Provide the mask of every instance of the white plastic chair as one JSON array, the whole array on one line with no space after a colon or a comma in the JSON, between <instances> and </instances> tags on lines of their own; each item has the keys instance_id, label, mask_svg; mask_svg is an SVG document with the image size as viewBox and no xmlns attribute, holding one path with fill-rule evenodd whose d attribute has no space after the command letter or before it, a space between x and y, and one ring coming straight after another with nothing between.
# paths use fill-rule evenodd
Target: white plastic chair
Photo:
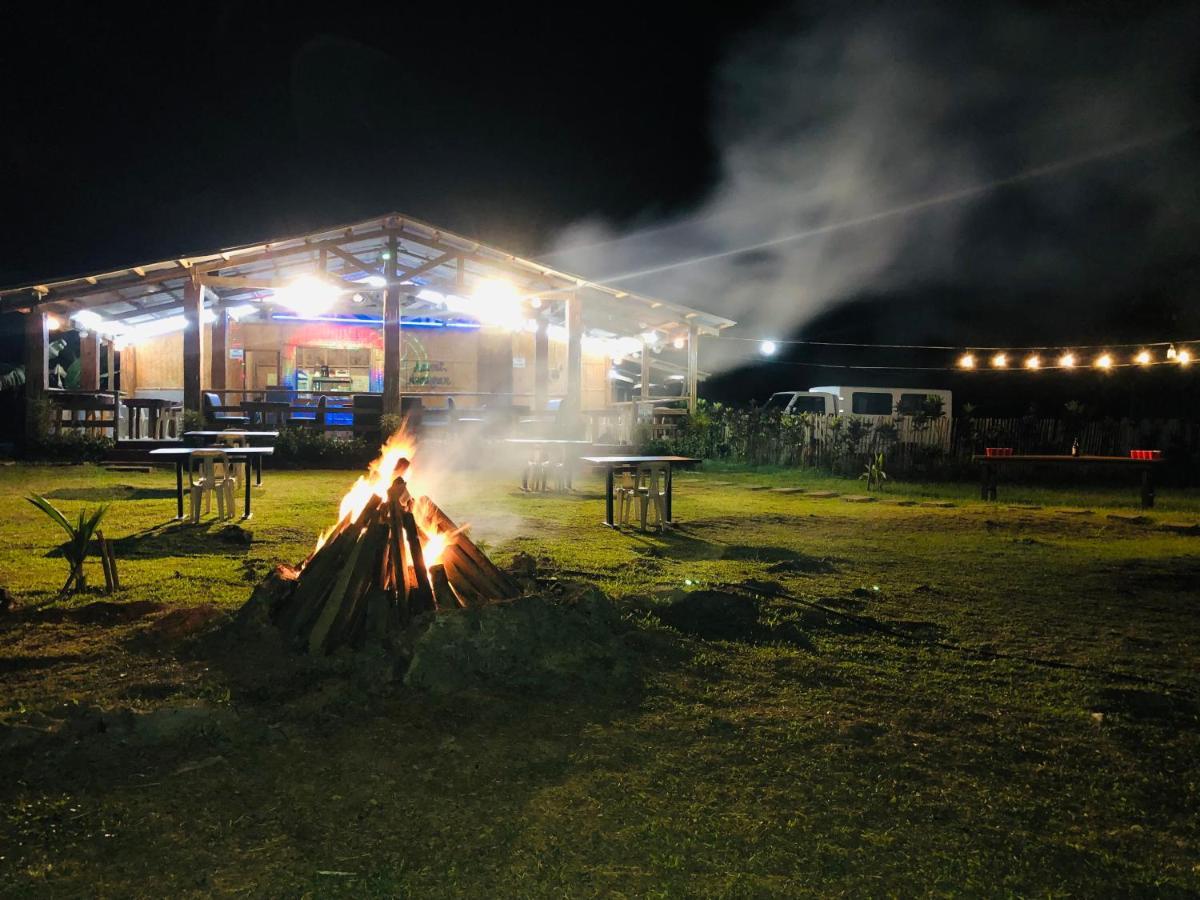
<instances>
[{"instance_id":1,"label":"white plastic chair","mask_svg":"<svg viewBox=\"0 0 1200 900\"><path fill-rule=\"evenodd\" d=\"M637 497L638 480L633 472L626 471L619 473L619 479L615 489L618 501L618 512L617 523L622 526L628 524Z\"/></svg>"},{"instance_id":2,"label":"white plastic chair","mask_svg":"<svg viewBox=\"0 0 1200 900\"><path fill-rule=\"evenodd\" d=\"M665 510L665 489L666 477L665 466L658 464L639 466L637 491L640 501L640 523L643 531L647 530L649 509L653 505L657 527L660 531L665 528L666 517Z\"/></svg>"},{"instance_id":3,"label":"white plastic chair","mask_svg":"<svg viewBox=\"0 0 1200 900\"><path fill-rule=\"evenodd\" d=\"M211 502L214 492L217 497L219 519L223 520L233 516L235 508L236 475L234 467L225 451L210 449L192 450L189 456L189 481L191 522L199 523L202 502L206 514L211 512Z\"/></svg>"}]
</instances>

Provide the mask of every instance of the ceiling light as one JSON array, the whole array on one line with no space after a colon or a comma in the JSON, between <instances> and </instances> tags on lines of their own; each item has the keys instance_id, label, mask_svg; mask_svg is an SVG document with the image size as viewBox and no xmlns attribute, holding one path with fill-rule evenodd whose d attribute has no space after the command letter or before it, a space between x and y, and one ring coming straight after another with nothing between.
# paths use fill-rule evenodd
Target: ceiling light
<instances>
[{"instance_id":1,"label":"ceiling light","mask_svg":"<svg viewBox=\"0 0 1200 900\"><path fill-rule=\"evenodd\" d=\"M775 342L770 340L765 340L760 343L759 350L762 355L767 356L771 356L775 354L778 348Z\"/></svg>"},{"instance_id":2,"label":"ceiling light","mask_svg":"<svg viewBox=\"0 0 1200 900\"><path fill-rule=\"evenodd\" d=\"M283 287L274 291L275 302L288 308L301 315L311 316L323 313L330 309L339 297L340 290L332 284L314 276L303 276Z\"/></svg>"}]
</instances>

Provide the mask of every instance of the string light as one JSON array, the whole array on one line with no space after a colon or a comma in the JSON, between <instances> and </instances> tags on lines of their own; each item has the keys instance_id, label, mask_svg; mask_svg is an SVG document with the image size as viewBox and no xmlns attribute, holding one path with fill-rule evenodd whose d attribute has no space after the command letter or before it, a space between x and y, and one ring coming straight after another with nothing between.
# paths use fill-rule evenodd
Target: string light
<instances>
[{"instance_id":1,"label":"string light","mask_svg":"<svg viewBox=\"0 0 1200 900\"><path fill-rule=\"evenodd\" d=\"M1104 353L1095 360L1095 367L1106 370L1111 368L1114 363L1110 354Z\"/></svg>"},{"instance_id":2,"label":"string light","mask_svg":"<svg viewBox=\"0 0 1200 900\"><path fill-rule=\"evenodd\" d=\"M1185 367L1189 365L1191 361L1191 353L1186 349L1182 349L1177 352L1176 356L1176 360L1180 366L1184 366Z\"/></svg>"},{"instance_id":3,"label":"string light","mask_svg":"<svg viewBox=\"0 0 1200 900\"><path fill-rule=\"evenodd\" d=\"M1166 353L1166 358L1171 361L1175 360L1177 356L1177 351L1173 344L1169 346L1169 347Z\"/></svg>"},{"instance_id":4,"label":"string light","mask_svg":"<svg viewBox=\"0 0 1200 900\"><path fill-rule=\"evenodd\" d=\"M775 354L777 350L777 346L775 342L770 340L765 340L760 343L759 349L761 354L765 356L771 356Z\"/></svg>"},{"instance_id":5,"label":"string light","mask_svg":"<svg viewBox=\"0 0 1200 900\"><path fill-rule=\"evenodd\" d=\"M1059 359L1059 366L1065 368L1071 368L1075 366L1076 362L1076 358L1074 354L1070 352L1064 352Z\"/></svg>"},{"instance_id":6,"label":"string light","mask_svg":"<svg viewBox=\"0 0 1200 900\"><path fill-rule=\"evenodd\" d=\"M1147 350L1141 350L1135 357L1135 362L1144 366L1151 364L1152 360L1152 354Z\"/></svg>"},{"instance_id":7,"label":"string light","mask_svg":"<svg viewBox=\"0 0 1200 900\"><path fill-rule=\"evenodd\" d=\"M1033 354L1025 360L1024 366L1028 369L1035 370L1039 368L1041 364L1040 358L1037 354Z\"/></svg>"},{"instance_id":8,"label":"string light","mask_svg":"<svg viewBox=\"0 0 1200 900\"><path fill-rule=\"evenodd\" d=\"M975 357L970 353L965 353L959 358L958 363L959 367L965 369L974 369L976 364Z\"/></svg>"},{"instance_id":9,"label":"string light","mask_svg":"<svg viewBox=\"0 0 1200 900\"><path fill-rule=\"evenodd\" d=\"M997 353L992 357L991 362L992 366L996 368L1006 368L1008 362L1006 353Z\"/></svg>"}]
</instances>

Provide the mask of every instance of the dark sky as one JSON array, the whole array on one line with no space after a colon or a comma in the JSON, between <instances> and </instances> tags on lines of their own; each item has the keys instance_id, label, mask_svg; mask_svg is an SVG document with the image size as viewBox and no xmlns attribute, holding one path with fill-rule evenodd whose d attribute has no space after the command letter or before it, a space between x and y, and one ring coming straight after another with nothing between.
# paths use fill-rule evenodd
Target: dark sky
<instances>
[{"instance_id":1,"label":"dark sky","mask_svg":"<svg viewBox=\"0 0 1200 900\"><path fill-rule=\"evenodd\" d=\"M6 15L0 90L0 286L297 233L397 210L530 256L545 250L565 227L582 219L602 220L619 229L696 209L721 181L720 71L745 37L778 26L802 30L827 7L755 2L713 5L612 3L581 13L569 4L356 4L210 3L185 16L184 4L87 4L43 2ZM1079 192L1039 204L1013 190L976 206L963 229L973 247L962 263L988 258L987 280L921 279L851 291L792 333L817 339L920 342L1019 341L1039 315L1072 340L1150 339L1200 329L1200 242L1170 238L1160 259L1139 245L1132 278L1111 282L1079 252L1080 277L1038 290L994 278L1017 253L1029 255L1030 234L1058 238L1085 221L1102 223L1111 243L1082 242L1099 258L1120 250L1125 222L1132 234L1145 216L1123 196ZM829 358L798 350L783 353L776 364L712 384L716 396L760 396L772 389L850 380L844 373L784 365ZM1117 42L1140 27L1144 4L1065 3L1066 15L1101 26ZM952 22L933 55L949 67L972 65L969 48L956 57ZM1041 158L1019 156L998 133L995 172ZM1064 57L1079 53L1082 68L1097 61L1063 29ZM1194 133L1169 146L1175 164L1198 146ZM993 121L969 117L961 130L986 137ZM1200 95L1191 81L1178 92L1193 109ZM741 90L771 91L769 68L766 83L747 78ZM1080 313L1110 283L1095 316ZM1174 200L1192 210L1200 198L1184 190ZM995 123L1021 98L996 102ZM898 379L863 374L859 382ZM711 299L695 304L723 312Z\"/></svg>"},{"instance_id":2,"label":"dark sky","mask_svg":"<svg viewBox=\"0 0 1200 900\"><path fill-rule=\"evenodd\" d=\"M713 153L707 138L710 73L726 42L761 13L765 4L744 2L688 15L646 4L608 4L591 17L563 12L570 4L545 5L392 3L370 10L343 3L309 12L295 3L211 3L195 18L182 17L183 4L137 4L137 12L114 13L114 4L41 3L24 10L22 27L10 28L0 60L5 88L0 95L0 201L6 234L0 284L256 240L397 210L528 254L537 250L559 227L588 214L621 218L656 207L665 211L694 200L712 180Z\"/></svg>"}]
</instances>

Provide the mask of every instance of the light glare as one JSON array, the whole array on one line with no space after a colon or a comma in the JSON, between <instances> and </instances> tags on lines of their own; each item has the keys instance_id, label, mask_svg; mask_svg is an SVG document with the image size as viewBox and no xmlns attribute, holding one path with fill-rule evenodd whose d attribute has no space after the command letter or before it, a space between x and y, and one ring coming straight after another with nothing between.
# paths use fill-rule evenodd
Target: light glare
<instances>
[{"instance_id":1,"label":"light glare","mask_svg":"<svg viewBox=\"0 0 1200 900\"><path fill-rule=\"evenodd\" d=\"M975 357L970 353L965 353L959 358L958 363L959 367L965 369L971 369L975 368L976 362Z\"/></svg>"},{"instance_id":2,"label":"light glare","mask_svg":"<svg viewBox=\"0 0 1200 900\"><path fill-rule=\"evenodd\" d=\"M760 343L760 353L765 356L771 356L775 354L777 350L777 346L775 342L770 340L767 340Z\"/></svg>"}]
</instances>

